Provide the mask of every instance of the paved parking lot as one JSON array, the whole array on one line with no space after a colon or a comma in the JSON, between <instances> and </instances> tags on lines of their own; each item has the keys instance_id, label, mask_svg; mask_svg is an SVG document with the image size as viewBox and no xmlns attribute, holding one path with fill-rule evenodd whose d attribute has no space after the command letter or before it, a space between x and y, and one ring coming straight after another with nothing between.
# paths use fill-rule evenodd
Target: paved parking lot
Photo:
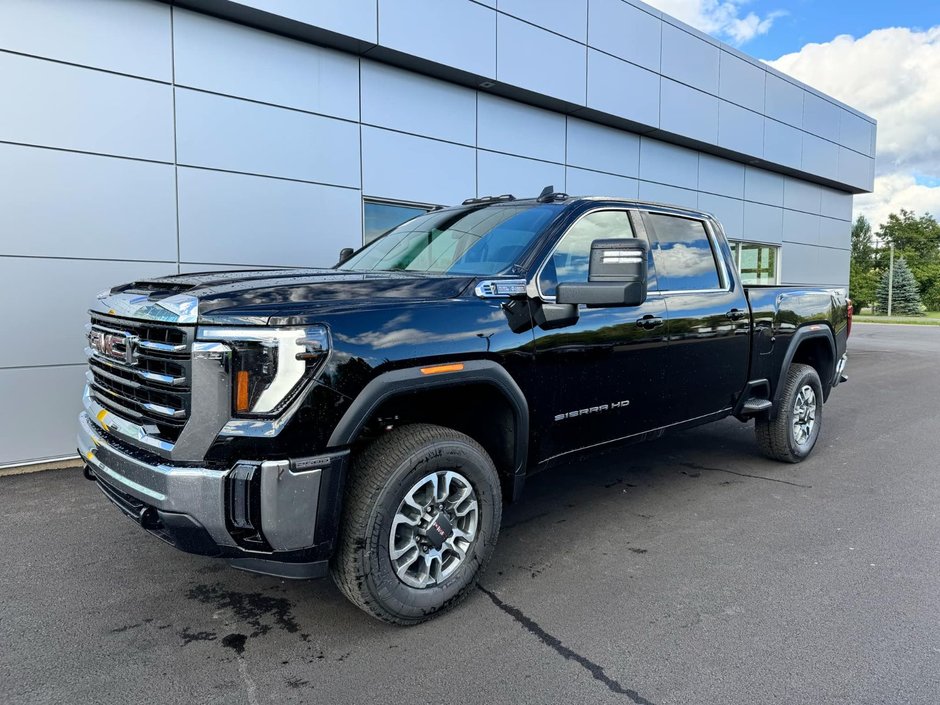
<instances>
[{"instance_id":1,"label":"paved parking lot","mask_svg":"<svg viewBox=\"0 0 940 705\"><path fill-rule=\"evenodd\" d=\"M825 409L825 428L812 459L793 467L758 457L751 427L731 420L585 460L534 478L523 502L508 509L495 559L475 594L459 609L426 625L404 630L380 624L347 604L330 582L294 583L232 571L220 562L181 554L146 535L116 512L76 470L0 478L0 703L42 703L477 703L924 703L940 703L940 417L940 327L857 325L850 341L850 383L836 391Z\"/></svg>"}]
</instances>

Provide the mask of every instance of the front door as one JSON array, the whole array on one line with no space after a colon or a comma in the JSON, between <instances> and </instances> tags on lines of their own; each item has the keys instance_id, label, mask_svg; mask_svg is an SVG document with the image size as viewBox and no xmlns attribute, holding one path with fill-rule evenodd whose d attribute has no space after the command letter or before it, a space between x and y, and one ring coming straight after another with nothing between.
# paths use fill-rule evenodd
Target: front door
<instances>
[{"instance_id":1,"label":"front door","mask_svg":"<svg viewBox=\"0 0 940 705\"><path fill-rule=\"evenodd\" d=\"M663 403L668 415L666 422L671 424L697 419L729 409L745 385L749 361L749 307L743 289L731 274L718 246L716 235L707 221L668 213L647 212L643 214L643 221L654 243L660 286L669 315L667 330L669 339L667 384L663 391Z\"/></svg>"},{"instance_id":2,"label":"front door","mask_svg":"<svg viewBox=\"0 0 940 705\"><path fill-rule=\"evenodd\" d=\"M580 319L574 324L554 330L535 329L536 375L545 385L540 394L539 418L533 426L543 430L538 440L540 461L656 428L662 423L663 411L660 400L665 379L664 353L666 345L667 311L663 296L658 291L655 267L650 256L647 302L637 307L580 308ZM593 210L582 216L566 231L538 274L538 285L543 301L553 301L557 283L587 280L591 244L595 239L645 237L641 228L634 228L630 213L622 208Z\"/></svg>"}]
</instances>

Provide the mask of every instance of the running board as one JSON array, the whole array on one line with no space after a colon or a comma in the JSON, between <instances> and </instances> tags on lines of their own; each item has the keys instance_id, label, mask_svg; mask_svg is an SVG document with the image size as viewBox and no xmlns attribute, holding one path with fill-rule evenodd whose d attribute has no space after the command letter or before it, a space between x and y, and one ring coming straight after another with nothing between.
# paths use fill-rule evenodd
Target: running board
<instances>
[{"instance_id":1,"label":"running board","mask_svg":"<svg viewBox=\"0 0 940 705\"><path fill-rule=\"evenodd\" d=\"M741 407L740 413L747 416L754 415L770 410L773 406L772 401L766 399L754 398L750 398Z\"/></svg>"}]
</instances>

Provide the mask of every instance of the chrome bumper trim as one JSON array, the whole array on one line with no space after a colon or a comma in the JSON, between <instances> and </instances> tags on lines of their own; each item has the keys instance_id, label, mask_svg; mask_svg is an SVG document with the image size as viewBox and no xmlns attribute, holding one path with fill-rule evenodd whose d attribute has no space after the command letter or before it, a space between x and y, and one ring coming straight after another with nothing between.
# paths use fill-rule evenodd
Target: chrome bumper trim
<instances>
[{"instance_id":1,"label":"chrome bumper trim","mask_svg":"<svg viewBox=\"0 0 940 705\"><path fill-rule=\"evenodd\" d=\"M121 437L133 444L150 449L162 456L169 457L174 448L174 444L170 442L148 434L147 430L142 426L116 415L99 404L91 395L89 386L86 384L83 395L83 404L86 416L90 422L104 431ZM86 372L86 377L90 374Z\"/></svg>"},{"instance_id":2,"label":"chrome bumper trim","mask_svg":"<svg viewBox=\"0 0 940 705\"><path fill-rule=\"evenodd\" d=\"M226 527L225 504L225 477L229 471L195 467L176 466L164 463L150 464L126 453L108 442L87 412L79 415L78 449L85 463L105 481L122 491L158 509L187 515L201 524L219 545L236 546ZM107 423L108 416L118 419L105 410L100 423ZM116 432L116 426L109 426L109 432Z\"/></svg>"}]
</instances>

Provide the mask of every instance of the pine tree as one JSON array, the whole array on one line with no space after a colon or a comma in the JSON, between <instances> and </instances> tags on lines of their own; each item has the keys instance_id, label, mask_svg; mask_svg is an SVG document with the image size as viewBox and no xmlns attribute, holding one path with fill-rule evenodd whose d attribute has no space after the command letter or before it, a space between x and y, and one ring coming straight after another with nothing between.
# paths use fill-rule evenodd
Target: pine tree
<instances>
[{"instance_id":1,"label":"pine tree","mask_svg":"<svg viewBox=\"0 0 940 705\"><path fill-rule=\"evenodd\" d=\"M854 303L856 312L861 312L864 308L874 305L876 298L876 291L879 279L876 252L872 239L872 229L870 223L863 215L859 215L853 224L851 234L851 247L849 296Z\"/></svg>"},{"instance_id":2,"label":"pine tree","mask_svg":"<svg viewBox=\"0 0 940 705\"><path fill-rule=\"evenodd\" d=\"M904 258L901 257L895 260L892 293L892 315L922 315L921 308L921 301L916 280ZM888 293L889 271L885 270L877 289L877 313L884 315L888 313Z\"/></svg>"}]
</instances>

